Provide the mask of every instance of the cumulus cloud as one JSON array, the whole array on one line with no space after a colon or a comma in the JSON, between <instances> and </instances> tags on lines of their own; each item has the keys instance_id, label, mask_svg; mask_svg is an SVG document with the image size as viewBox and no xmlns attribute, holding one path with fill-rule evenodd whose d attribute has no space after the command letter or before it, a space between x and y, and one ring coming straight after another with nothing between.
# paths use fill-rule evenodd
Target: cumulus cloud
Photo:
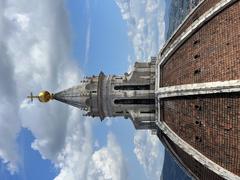
<instances>
[{"instance_id":1,"label":"cumulus cloud","mask_svg":"<svg viewBox=\"0 0 240 180\"><path fill-rule=\"evenodd\" d=\"M17 134L20 129L20 123L18 117L17 94L16 87L16 83L14 83L14 75L13 77L14 69L14 65L11 61L9 54L7 45L4 42L4 38L9 33L8 29L11 25L4 16L4 10L6 6L6 1L0 1L0 38L1 36L0 45L0 63L1 61L0 68L0 92L1 96L0 103L0 136L2 137L0 141L0 156L3 162L7 164L7 166L11 173L17 172L17 165L19 162L19 158L17 154L17 149L15 141Z\"/></svg>"},{"instance_id":2,"label":"cumulus cloud","mask_svg":"<svg viewBox=\"0 0 240 180\"><path fill-rule=\"evenodd\" d=\"M79 111L77 110L72 110L73 112L72 116L70 117L71 121L68 125L68 133L66 136L66 142L63 148L59 154L58 155L55 165L62 170L60 171L59 175L54 179L57 180L62 180L69 179L67 180L87 179L88 165L93 153L92 137L91 132L91 124L88 123L89 119L87 117L86 120L83 124L79 122Z\"/></svg>"},{"instance_id":3,"label":"cumulus cloud","mask_svg":"<svg viewBox=\"0 0 240 180\"><path fill-rule=\"evenodd\" d=\"M164 0L140 0L142 1L136 0L115 0L115 1L120 9L123 18L126 22L128 27L128 35L132 43L134 48L135 54L137 60L145 60L151 56L155 56L164 42L164 36L165 26L164 22L165 4Z\"/></svg>"},{"instance_id":4,"label":"cumulus cloud","mask_svg":"<svg viewBox=\"0 0 240 180\"><path fill-rule=\"evenodd\" d=\"M88 173L88 180L92 180L96 179L101 180L126 180L127 178L127 171L125 162L122 151L116 140L116 139L112 133L108 133L108 139L107 146L102 148L94 153L91 158L90 164L89 165L90 167Z\"/></svg>"},{"instance_id":5,"label":"cumulus cloud","mask_svg":"<svg viewBox=\"0 0 240 180\"><path fill-rule=\"evenodd\" d=\"M165 12L165 4L164 0L115 0L115 1L120 9L123 19L126 21L128 29L128 35L131 42L134 48L135 57L128 57L129 67L130 71L134 62L132 58L136 58L138 62L147 60L151 56L156 56L159 51L165 40L164 38L165 26L164 18ZM134 141L135 147L134 152L139 162L143 167L146 175L148 179L159 179L162 169L164 157L164 150L163 146L159 143L159 139L155 136L151 135L148 131L137 131L134 136Z\"/></svg>"},{"instance_id":6,"label":"cumulus cloud","mask_svg":"<svg viewBox=\"0 0 240 180\"><path fill-rule=\"evenodd\" d=\"M123 179L125 178L125 171L121 154L121 150L112 134L108 135L108 142L107 146L94 152L93 148L94 146L91 127L93 122L88 119L82 117L82 112L72 107L68 107L60 103L52 102L45 104L41 104L38 102L28 103L25 98L31 91L37 93L42 89L46 89L55 92L69 87L78 83L82 75L78 65L70 56L70 49L71 39L68 24L68 18L64 8L64 0L55 1L43 0L40 1L36 0L31 1L25 0L13 1L15 0L0 0L0 71L0 92L2 96L0 100L0 136L5 138L0 138L0 157L12 173L17 172L21 158L18 154L16 142L17 135L22 127L29 129L33 134L35 139L32 144L32 148L40 152L42 158L51 160L60 173L57 175L56 180L67 179L71 180L80 179L95 179L96 172L100 171L104 176ZM111 162L110 173L103 167L99 167L95 162L96 158L100 164L104 161ZM86 46L89 46L88 41Z\"/></svg>"},{"instance_id":7,"label":"cumulus cloud","mask_svg":"<svg viewBox=\"0 0 240 180\"><path fill-rule=\"evenodd\" d=\"M74 127L68 127L73 129L73 134L67 138L68 143L66 143L64 148L62 152L58 155L58 160L57 166L62 169L59 174L54 180L66 180L64 179L72 180L81 179L96 180L94 179L103 180L123 180L127 179L127 171L121 148L118 144L114 135L111 133L108 134L107 143L106 147L102 147L96 151L93 151L92 146L92 142L87 139L81 137L86 137L82 131L80 131L84 129L78 127L73 122ZM88 124L84 124L86 129L90 128ZM77 125L80 126L80 124Z\"/></svg>"},{"instance_id":8,"label":"cumulus cloud","mask_svg":"<svg viewBox=\"0 0 240 180\"><path fill-rule=\"evenodd\" d=\"M0 133L2 138L0 142L0 155L3 161L8 164L11 172L16 172L19 159L16 144L16 140L17 134L22 126L31 130L36 139L32 145L34 149L39 150L43 158L47 158L56 161L58 154L65 145L66 135L68 132L68 120L72 113L70 110L60 105L50 104L45 106L37 104L27 106L24 100L26 96L30 91L37 92L41 89L47 88L50 90L56 90L70 85L79 81L80 73L76 65L70 59L69 53L70 41L68 30L68 24L63 1L33 1L21 0L17 2L12 0L0 2L1 13L0 28L1 39L0 50L0 74L1 72L0 90L2 95L0 109L1 118Z\"/></svg>"},{"instance_id":9,"label":"cumulus cloud","mask_svg":"<svg viewBox=\"0 0 240 180\"><path fill-rule=\"evenodd\" d=\"M16 112L19 112L19 117L14 119L21 120L22 126L31 130L36 139L32 145L33 148L40 151L41 155L45 158L55 160L58 153L64 145L67 131L67 119L72 113L63 106L50 104L45 106L35 104L23 109L24 100L26 96L31 90L36 93L41 89L47 89L54 91L70 85L79 81L80 74L77 67L70 59L69 53L70 41L67 18L64 8L63 1L52 2L48 1L33 1L29 2L25 0L21 0L17 2L11 0L6 2L6 6L3 11L5 20L9 23L8 32L10 34L5 34L4 45L8 54L9 60L13 67L11 76L12 80L8 80L8 84L15 84L16 98L18 100L11 104L17 106ZM8 124L9 128L12 129L12 124ZM1 63L5 62L1 58ZM7 77L6 73L3 77Z\"/></svg>"},{"instance_id":10,"label":"cumulus cloud","mask_svg":"<svg viewBox=\"0 0 240 180\"><path fill-rule=\"evenodd\" d=\"M163 165L164 157L164 147L161 145L159 145L159 140L156 135L151 135L150 131L145 132L141 131L137 131L134 137L134 146L135 144L134 152L136 155L138 160L143 167L143 168L148 179L151 180L159 179L161 174Z\"/></svg>"}]
</instances>

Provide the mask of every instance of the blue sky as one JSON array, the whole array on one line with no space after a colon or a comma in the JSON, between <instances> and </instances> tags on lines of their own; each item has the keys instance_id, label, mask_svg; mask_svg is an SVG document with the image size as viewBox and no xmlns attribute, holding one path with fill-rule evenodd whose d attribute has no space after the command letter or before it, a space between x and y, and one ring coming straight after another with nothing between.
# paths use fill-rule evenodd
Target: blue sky
<instances>
[{"instance_id":1,"label":"blue sky","mask_svg":"<svg viewBox=\"0 0 240 180\"><path fill-rule=\"evenodd\" d=\"M98 75L101 70L106 74L122 74L129 70L135 59L145 60L152 55L156 55L164 40L164 2L150 0L141 2L137 1L111 0L77 0L66 0L63 4L61 0L57 3L45 1L29 3L25 0L18 3L3 1L0 5L4 14L0 14L3 18L0 22L6 29L0 29L0 35L4 34L7 38L3 39L9 62L2 61L4 57L0 57L1 66L6 65L11 73L9 82L13 84L9 89L13 89L17 86L13 96L17 98L17 102L13 99L10 104L17 113L12 117L13 123L5 125L13 129L7 137L13 137L7 141L13 143L4 147L5 142L0 142L0 155L2 159L0 175L0 179L11 179L15 180L24 179L62 179L81 179L85 177L92 179L105 178L109 177L113 179L154 179L161 169L164 153L160 142L147 131L136 132L130 120L119 118L102 122L97 118L93 119L81 119L81 112L74 109L68 109L65 105L54 103L45 106L35 102L29 105L23 98L30 91L37 92L43 88L48 88L54 91L61 90L77 83L84 76ZM98 165L112 166L111 172ZM7 83L1 82L0 87L4 89ZM1 117L11 114L6 110L6 115L0 113ZM120 155L119 160L115 159L116 154ZM120 173L115 173L116 169L120 169ZM6 98L9 91L4 91ZM113 160L115 164L107 164ZM16 137L16 144L14 144L14 137ZM7 169L11 169L13 176ZM2 118L3 123L7 121ZM0 106L0 111L4 108ZM70 146L72 150L68 151Z\"/></svg>"},{"instance_id":2,"label":"blue sky","mask_svg":"<svg viewBox=\"0 0 240 180\"><path fill-rule=\"evenodd\" d=\"M98 74L102 70L107 74L122 73L128 69L128 64L126 64L127 59L129 54L133 54L133 50L127 35L127 30L126 23L122 19L119 9L114 1L104 0L100 2L98 0L86 2L87 1L78 1L68 0L67 4L69 11L71 20L71 24L73 31L73 38L74 56L80 61L80 66L84 65L83 69L86 75ZM90 45L89 50L86 50L86 44L88 37L89 37ZM89 32L90 36L88 36L87 36ZM88 52L88 55L85 53Z\"/></svg>"}]
</instances>

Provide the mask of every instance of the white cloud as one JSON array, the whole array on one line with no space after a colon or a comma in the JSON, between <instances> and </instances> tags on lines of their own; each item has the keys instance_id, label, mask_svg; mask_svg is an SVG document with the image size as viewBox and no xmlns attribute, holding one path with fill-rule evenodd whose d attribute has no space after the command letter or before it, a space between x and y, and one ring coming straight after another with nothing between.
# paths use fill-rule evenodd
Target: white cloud
<instances>
[{"instance_id":1,"label":"white cloud","mask_svg":"<svg viewBox=\"0 0 240 180\"><path fill-rule=\"evenodd\" d=\"M163 146L159 144L159 140L157 136L153 135L151 135L150 131L137 131L134 137L134 142L135 146L134 151L140 164L142 165L146 175L149 180L152 180L159 179L161 174L163 165L164 157L164 148Z\"/></svg>"},{"instance_id":2,"label":"white cloud","mask_svg":"<svg viewBox=\"0 0 240 180\"><path fill-rule=\"evenodd\" d=\"M125 172L121 150L112 134L108 136L108 146L93 152L94 145L92 135L92 121L87 118L82 118L82 112L72 107L68 107L64 104L52 102L45 104L37 102L30 104L24 98L32 91L36 93L40 90L46 88L51 91L56 91L61 90L76 84L80 81L81 73L77 64L70 57L70 39L67 17L64 7L64 0L55 1L43 0L39 1L17 0L19 1L9 0L8 1L0 0L0 7L0 93L2 97L0 100L0 136L5 138L0 138L0 157L12 173L16 172L19 166L21 157L19 157L16 142L17 135L22 127L28 128L36 138L32 144L32 148L40 152L42 158L51 160L55 166L60 172L55 179L57 180L66 179L70 180L81 179L96 179L95 172L101 171L104 176L120 179L125 179ZM102 164L101 160L111 161L110 174L104 167L100 167L94 163L95 158ZM88 40L86 45L89 48Z\"/></svg>"},{"instance_id":3,"label":"white cloud","mask_svg":"<svg viewBox=\"0 0 240 180\"><path fill-rule=\"evenodd\" d=\"M22 31L23 30L27 30L29 23L29 19L28 15L22 14L14 14L13 18L12 16L11 19L12 21L16 21L16 24L18 24Z\"/></svg>"},{"instance_id":4,"label":"white cloud","mask_svg":"<svg viewBox=\"0 0 240 180\"><path fill-rule=\"evenodd\" d=\"M86 36L86 40L85 44L86 44L85 48L84 61L84 65L86 65L89 59L89 55L91 46L91 23L92 23L90 12L90 3L88 0L86 3L86 13L88 18L87 21Z\"/></svg>"},{"instance_id":5,"label":"white cloud","mask_svg":"<svg viewBox=\"0 0 240 180\"><path fill-rule=\"evenodd\" d=\"M123 18L126 22L128 26L128 33L129 37L132 42L134 48L135 54L137 60L145 60L151 56L155 56L158 52L164 41L164 36L165 26L164 22L165 4L165 0L140 0L142 1L136 0L115 0L120 9Z\"/></svg>"},{"instance_id":6,"label":"white cloud","mask_svg":"<svg viewBox=\"0 0 240 180\"><path fill-rule=\"evenodd\" d=\"M89 23L87 27L86 42L85 56L84 59L85 57L84 61L85 66L86 65L89 59L89 56L91 44L91 20L89 20L89 22L87 23Z\"/></svg>"},{"instance_id":7,"label":"white cloud","mask_svg":"<svg viewBox=\"0 0 240 180\"><path fill-rule=\"evenodd\" d=\"M151 56L156 56L164 42L165 41L164 37L165 27L164 17L165 13L165 0L115 0L120 9L123 19L126 21L128 29L128 35L132 43L137 61L146 61ZM164 155L164 149L162 145L160 145L159 140L156 136L152 136L148 131L137 131L134 136L134 141L135 147L134 152L136 155L139 162L143 167L146 175L148 179L159 179L162 170ZM133 57L128 57L129 66L130 71L134 62L132 61Z\"/></svg>"},{"instance_id":8,"label":"white cloud","mask_svg":"<svg viewBox=\"0 0 240 180\"><path fill-rule=\"evenodd\" d=\"M108 134L107 146L103 147L98 150L94 152L92 148L92 142L88 139L82 138L87 136L82 133L83 127L79 128L73 122L74 127L69 126L69 128L73 128L72 132L75 132L70 136L68 136L65 146L62 151L59 155L57 159L57 165L61 170L59 175L54 180L66 180L64 179L73 180L83 179L94 180L96 179L101 180L127 180L127 171L122 151L116 140L116 139L112 133ZM85 123L85 129L91 128ZM80 124L77 125L80 126Z\"/></svg>"},{"instance_id":9,"label":"white cloud","mask_svg":"<svg viewBox=\"0 0 240 180\"><path fill-rule=\"evenodd\" d=\"M8 48L4 41L9 33L9 28L11 28L11 24L8 22L4 16L4 9L6 6L6 1L0 1L0 38L1 36L0 45L0 92L1 96L0 103L0 136L2 137L0 140L0 156L3 162L7 164L7 166L11 173L17 172L17 165L19 162L19 158L17 154L17 149L15 141L17 134L20 129L20 122L18 116L17 96L16 85L13 74L14 72L14 64L12 63L8 53Z\"/></svg>"},{"instance_id":10,"label":"white cloud","mask_svg":"<svg viewBox=\"0 0 240 180\"><path fill-rule=\"evenodd\" d=\"M59 164L59 157L64 151L66 146L70 146L67 140L75 134L82 127L86 139L91 143L91 130L82 124L89 122L81 119L81 112L76 113L70 108L59 103L50 103L45 105L35 102L32 104L28 104L25 98L31 91L36 92L46 88L53 92L67 87L77 83L81 77L79 69L75 63L70 60L70 40L67 17L64 7L64 1L51 1L45 0L39 1L35 0L33 1L21 0L17 1L11 0L7 1L0 1L0 34L1 38L0 45L0 92L2 96L0 103L0 133L1 137L0 144L0 155L3 162L7 164L9 169L12 173L16 172L18 167L20 156L19 158L16 142L17 134L22 126L29 129L36 138L32 145L34 149L39 151L43 158L51 159L56 166L61 167ZM69 127L70 125L79 129L73 131Z\"/></svg>"},{"instance_id":11,"label":"white cloud","mask_svg":"<svg viewBox=\"0 0 240 180\"><path fill-rule=\"evenodd\" d=\"M127 171L125 162L122 151L120 147L116 141L116 139L112 133L108 133L108 139L107 146L102 148L94 153L91 158L91 160L89 165L88 178L86 179L91 180L97 179L100 180L126 180L127 178Z\"/></svg>"},{"instance_id":12,"label":"white cloud","mask_svg":"<svg viewBox=\"0 0 240 180\"><path fill-rule=\"evenodd\" d=\"M60 173L59 174L55 179L56 180L63 180L67 179L69 180L86 179L87 175L88 167L89 162L93 153L92 145L91 124L89 124L89 119L87 118L85 122L83 124L79 122L79 115L80 115L78 110L72 110L74 111L72 116L70 119L71 123L68 124L68 133L66 136L66 142L63 149L61 151L58 155L56 163L55 163L57 167L61 169Z\"/></svg>"},{"instance_id":13,"label":"white cloud","mask_svg":"<svg viewBox=\"0 0 240 180\"><path fill-rule=\"evenodd\" d=\"M112 121L114 121L110 118L108 117L104 119L104 121L107 127L108 125L108 127L112 126Z\"/></svg>"},{"instance_id":14,"label":"white cloud","mask_svg":"<svg viewBox=\"0 0 240 180\"><path fill-rule=\"evenodd\" d=\"M13 70L12 77L14 78L12 83L16 83L16 91L18 102L23 102L26 96L31 90L36 93L41 89L48 88L51 92L79 81L80 74L76 64L69 60L69 55L70 41L67 18L63 1L52 2L48 1L33 1L21 0L16 3L15 1L8 1L7 5L4 11L4 15L6 19L12 27L12 33L5 39L5 43L10 61L13 65ZM42 156L52 160L56 160L57 155L64 145L67 132L68 121L71 111L60 104L52 104L43 105L36 102L28 108L20 108L19 111L22 126L31 130L36 139L32 146L34 149L39 150ZM20 103L17 103L18 107L22 107Z\"/></svg>"}]
</instances>

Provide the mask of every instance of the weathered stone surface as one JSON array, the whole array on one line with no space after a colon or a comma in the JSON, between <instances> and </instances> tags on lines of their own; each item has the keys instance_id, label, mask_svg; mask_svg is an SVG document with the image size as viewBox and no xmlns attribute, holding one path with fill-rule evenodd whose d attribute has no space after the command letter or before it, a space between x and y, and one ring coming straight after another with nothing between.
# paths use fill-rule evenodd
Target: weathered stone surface
<instances>
[{"instance_id":1,"label":"weathered stone surface","mask_svg":"<svg viewBox=\"0 0 240 180\"><path fill-rule=\"evenodd\" d=\"M57 100L65 103L82 109L86 111L86 116L98 117L102 120L106 117L112 117L123 116L131 119L136 129L156 129L157 127L155 121L155 63L156 61L154 57L150 62L136 62L132 72L129 74L125 72L125 75L119 76L114 75L112 76L107 76L102 72L97 76L86 78L83 81L80 85L73 87L55 94L54 94L53 98Z\"/></svg>"}]
</instances>

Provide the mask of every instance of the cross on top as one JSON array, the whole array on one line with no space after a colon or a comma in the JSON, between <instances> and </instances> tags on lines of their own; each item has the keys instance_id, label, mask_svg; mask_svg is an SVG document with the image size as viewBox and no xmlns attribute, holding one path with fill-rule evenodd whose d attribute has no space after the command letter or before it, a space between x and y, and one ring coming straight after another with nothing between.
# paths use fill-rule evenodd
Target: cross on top
<instances>
[{"instance_id":1,"label":"cross on top","mask_svg":"<svg viewBox=\"0 0 240 180\"><path fill-rule=\"evenodd\" d=\"M38 96L33 96L33 95L32 91L30 94L31 95L26 97L29 98L31 101L32 103L34 98L38 98Z\"/></svg>"}]
</instances>

